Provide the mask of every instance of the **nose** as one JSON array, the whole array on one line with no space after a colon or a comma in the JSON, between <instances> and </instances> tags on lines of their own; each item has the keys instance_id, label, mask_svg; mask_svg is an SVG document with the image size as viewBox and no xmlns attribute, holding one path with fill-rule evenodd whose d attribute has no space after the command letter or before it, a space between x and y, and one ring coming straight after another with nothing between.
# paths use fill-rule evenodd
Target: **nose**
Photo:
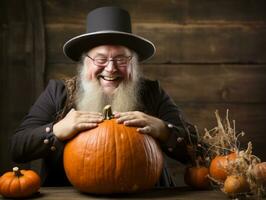
<instances>
[{"instance_id":1,"label":"nose","mask_svg":"<svg viewBox=\"0 0 266 200\"><path fill-rule=\"evenodd\" d=\"M110 60L107 66L106 66L104 70L110 73L112 73L116 71L117 71L117 69L115 65L113 60Z\"/></svg>"}]
</instances>

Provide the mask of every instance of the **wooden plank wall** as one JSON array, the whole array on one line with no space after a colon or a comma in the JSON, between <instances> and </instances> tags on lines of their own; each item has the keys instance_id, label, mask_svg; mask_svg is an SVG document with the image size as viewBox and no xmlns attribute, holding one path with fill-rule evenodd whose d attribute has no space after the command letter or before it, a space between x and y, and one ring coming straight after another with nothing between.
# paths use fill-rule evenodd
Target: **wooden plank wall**
<instances>
[{"instance_id":1,"label":"wooden plank wall","mask_svg":"<svg viewBox=\"0 0 266 200\"><path fill-rule=\"evenodd\" d=\"M27 0L20 1L10 0L3 0L0 7L1 19L0 45L1 49L0 56L1 56L0 63L1 75L0 73L1 85L0 89L1 93L0 104L1 108L0 117L0 174L12 168L15 164L11 162L11 157L9 149L9 140L18 125L29 109L31 105L35 100L42 90L44 86L45 47L44 32L44 26L41 1ZM22 167L28 167L29 163L19 165Z\"/></svg>"},{"instance_id":2,"label":"wooden plank wall","mask_svg":"<svg viewBox=\"0 0 266 200\"><path fill-rule=\"evenodd\" d=\"M3 48L0 55L21 55L20 60L5 65L6 60L1 60L1 75L3 67L11 65L13 70L8 72L8 80L15 80L21 85L16 88L15 99L21 99L20 103L13 102L14 108L8 108L4 109L10 120L14 120L12 124L18 124L18 119L26 110L35 95L31 96L30 100L23 100L28 97L23 92L31 84L36 82L36 77L31 70L39 70L38 75L43 74L37 79L47 81L52 78L63 78L73 76L76 72L76 64L65 58L62 52L62 46L69 38L85 32L85 19L88 11L97 7L109 5L118 5L128 10L131 14L134 32L153 41L157 48L157 53L153 58L142 64L143 74L148 77L159 80L161 84L181 108L187 119L198 127L201 133L205 127L209 129L216 125L214 112L217 108L224 117L226 109L230 109L230 118L236 120L237 130L247 132L243 144L250 140L254 143L254 152L264 160L266 160L265 145L263 138L265 134L264 125L266 121L266 18L265 10L266 6L265 0L223 0L219 1L207 0L200 1L192 0L130 0L126 1L118 0L111 1L103 0L94 1L84 0L75 1L67 0L62 1L56 0L36 0L37 4L42 6L42 11L36 11L39 15L40 31L43 27L45 35L40 36L46 42L42 46L40 66L33 68L31 64L26 64L25 44L35 44L28 40L23 45L19 39L26 39L25 32L13 31L11 22L6 29L6 22L1 22L1 47L10 47L9 53ZM11 18L23 30L22 26L32 23L34 17L27 20L22 17L31 16L25 8L23 15ZM29 0L25 0L24 3L16 3L17 8L12 8L13 12L20 8L24 8L27 2L34 3ZM31 86L27 91L31 94L38 94L40 90ZM14 83L3 82L3 88L6 83L14 90ZM31 52L39 52L37 45ZM45 53L46 65L41 65L44 61L43 53ZM8 100L1 100L1 105L6 104ZM9 38L10 44L6 44L5 37ZM31 34L36 34L36 30L30 29ZM5 137L1 130L1 142ZM9 33L18 33L10 38ZM29 78L22 78L21 73L23 75ZM5 97L11 94L6 92ZM17 43L22 45L20 49ZM10 128L7 134L11 134ZM16 111L17 115L11 114Z\"/></svg>"}]
</instances>

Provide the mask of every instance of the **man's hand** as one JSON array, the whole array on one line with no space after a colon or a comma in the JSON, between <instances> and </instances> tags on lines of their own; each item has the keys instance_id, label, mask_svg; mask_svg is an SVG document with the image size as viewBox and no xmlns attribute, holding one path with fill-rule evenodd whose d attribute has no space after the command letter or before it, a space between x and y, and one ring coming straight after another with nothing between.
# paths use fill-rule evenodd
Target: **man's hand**
<instances>
[{"instance_id":1,"label":"man's hand","mask_svg":"<svg viewBox=\"0 0 266 200\"><path fill-rule=\"evenodd\" d=\"M67 115L60 121L53 125L53 132L59 140L63 141L71 138L77 134L78 132L97 127L99 123L103 121L102 113L92 112L76 111L75 109L71 109Z\"/></svg>"},{"instance_id":2,"label":"man's hand","mask_svg":"<svg viewBox=\"0 0 266 200\"><path fill-rule=\"evenodd\" d=\"M137 131L142 133L151 135L154 138L156 138L162 141L166 141L169 135L169 131L165 124L161 119L151 116L139 111L132 111L130 112L121 112L115 113L114 117L117 118L117 122L123 124L127 126L131 126L138 127Z\"/></svg>"}]
</instances>

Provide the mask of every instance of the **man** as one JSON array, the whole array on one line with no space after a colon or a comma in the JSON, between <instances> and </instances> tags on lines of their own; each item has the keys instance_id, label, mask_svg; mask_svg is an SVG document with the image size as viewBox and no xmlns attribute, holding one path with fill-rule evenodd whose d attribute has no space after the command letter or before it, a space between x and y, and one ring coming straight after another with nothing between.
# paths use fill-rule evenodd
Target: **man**
<instances>
[{"instance_id":1,"label":"man","mask_svg":"<svg viewBox=\"0 0 266 200\"><path fill-rule=\"evenodd\" d=\"M127 126L135 126L140 133L150 135L158 140L164 152L171 157L182 162L190 161L186 150L187 136L183 120L177 107L156 81L152 81L142 78L138 65L138 61L143 61L154 55L155 47L151 42L141 37L131 33L131 26L130 17L127 11L116 7L103 7L94 10L88 14L87 23L87 33L73 38L66 43L63 48L65 55L71 59L80 63L78 76L65 82L58 80L51 80L45 90L37 100L12 138L11 149L14 162L25 162L42 158L43 162L42 175L44 185L51 186L57 186L69 184L64 172L62 158L64 145L66 141L72 138L81 131L95 128L103 121L102 110L105 105L110 104L115 112L116 123L122 123ZM166 187L175 186L165 167L157 185Z\"/></svg>"}]
</instances>

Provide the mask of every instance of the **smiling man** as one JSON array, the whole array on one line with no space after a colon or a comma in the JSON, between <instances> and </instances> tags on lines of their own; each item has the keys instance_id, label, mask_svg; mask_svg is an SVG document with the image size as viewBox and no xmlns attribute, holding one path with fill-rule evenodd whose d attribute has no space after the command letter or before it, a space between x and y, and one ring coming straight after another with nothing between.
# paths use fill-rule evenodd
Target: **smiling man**
<instances>
[{"instance_id":1,"label":"smiling man","mask_svg":"<svg viewBox=\"0 0 266 200\"><path fill-rule=\"evenodd\" d=\"M127 48L122 46L102 45L94 48L87 53L83 55L83 65L81 66L80 75L81 85L79 97L77 104L79 110L96 111L101 112L104 105L111 104L113 109L119 111L135 110L137 107L139 75L137 60L137 55Z\"/></svg>"},{"instance_id":2,"label":"smiling man","mask_svg":"<svg viewBox=\"0 0 266 200\"><path fill-rule=\"evenodd\" d=\"M160 86L158 82L146 79L141 75L139 63L152 57L156 51L153 43L131 32L131 24L128 12L117 7L102 7L89 12L87 20L87 33L74 37L65 43L63 50L67 57L79 63L77 76L66 81L58 80L51 80L44 91L37 100L12 138L11 147L14 162L27 162L36 159L43 159L42 178L44 186L61 186L69 184L64 171L62 158L65 142L73 137L81 131L96 128L103 120L102 111L105 105L110 104L115 112L116 123L122 123L127 126L135 126L140 133L150 135L159 142L163 151L169 156L182 162L188 162L190 158L186 149L187 141L187 130L185 126L190 126L183 119L177 106ZM165 166L156 187L166 187L175 186Z\"/></svg>"}]
</instances>

